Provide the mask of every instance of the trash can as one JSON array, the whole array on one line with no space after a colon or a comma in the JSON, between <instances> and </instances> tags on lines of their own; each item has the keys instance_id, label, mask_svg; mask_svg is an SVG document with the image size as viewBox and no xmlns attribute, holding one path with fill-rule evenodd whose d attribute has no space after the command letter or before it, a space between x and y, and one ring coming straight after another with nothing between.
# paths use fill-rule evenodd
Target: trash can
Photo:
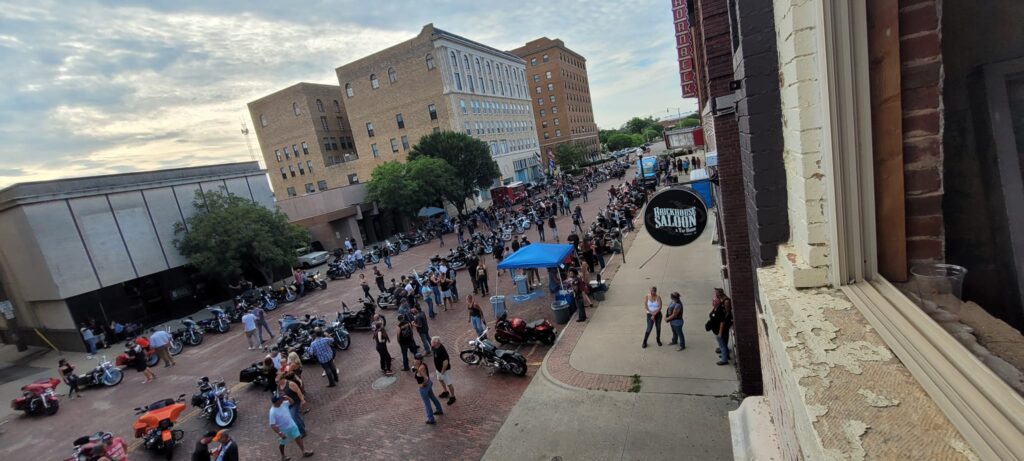
<instances>
[{"instance_id":1,"label":"trash can","mask_svg":"<svg viewBox=\"0 0 1024 461\"><path fill-rule=\"evenodd\" d=\"M494 313L495 319L499 318L506 313L505 296L501 295L491 296L490 300Z\"/></svg>"},{"instance_id":2,"label":"trash can","mask_svg":"<svg viewBox=\"0 0 1024 461\"><path fill-rule=\"evenodd\" d=\"M589 282L590 288L590 296L593 300L598 301L603 301L605 297L605 293L607 290L607 285L602 282L591 281Z\"/></svg>"},{"instance_id":3,"label":"trash can","mask_svg":"<svg viewBox=\"0 0 1024 461\"><path fill-rule=\"evenodd\" d=\"M517 294L521 295L525 295L529 294L529 287L527 283L527 277L524 275L518 275L514 277Z\"/></svg>"},{"instance_id":4,"label":"trash can","mask_svg":"<svg viewBox=\"0 0 1024 461\"><path fill-rule=\"evenodd\" d=\"M551 308L554 314L556 323L565 325L571 320L573 313L570 308L570 304L568 301L556 299L551 305Z\"/></svg>"}]
</instances>

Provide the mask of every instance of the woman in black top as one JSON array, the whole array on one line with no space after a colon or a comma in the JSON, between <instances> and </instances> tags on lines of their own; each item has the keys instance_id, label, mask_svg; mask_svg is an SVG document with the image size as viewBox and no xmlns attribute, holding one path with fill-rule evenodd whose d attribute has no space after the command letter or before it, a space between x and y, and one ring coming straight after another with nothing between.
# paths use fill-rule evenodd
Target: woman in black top
<instances>
[{"instance_id":1,"label":"woman in black top","mask_svg":"<svg viewBox=\"0 0 1024 461\"><path fill-rule=\"evenodd\" d=\"M434 415L444 415L440 402L434 394L432 390L432 382L429 376L429 371L426 364L423 361L423 355L417 352L414 357L415 359L415 366L414 375L418 385L420 395L425 407L426 420L426 424L435 424ZM431 404L432 402L436 410L431 413Z\"/></svg>"},{"instance_id":2,"label":"woman in black top","mask_svg":"<svg viewBox=\"0 0 1024 461\"><path fill-rule=\"evenodd\" d=\"M74 371L74 366L72 365L62 358L59 362L58 370L61 377L69 387L68 398L73 399L80 396L78 386L78 377Z\"/></svg>"},{"instance_id":3,"label":"woman in black top","mask_svg":"<svg viewBox=\"0 0 1024 461\"><path fill-rule=\"evenodd\" d=\"M556 243L560 243L558 232L556 225L555 216L548 217L548 226L551 230L552 237Z\"/></svg>"},{"instance_id":4,"label":"woman in black top","mask_svg":"<svg viewBox=\"0 0 1024 461\"><path fill-rule=\"evenodd\" d=\"M380 367L383 373L384 374L389 376L393 374L391 366L392 359L388 351L387 345L390 341L383 324L380 322L376 322L374 328L374 340L376 345L376 349L379 355L380 361Z\"/></svg>"},{"instance_id":5,"label":"woman in black top","mask_svg":"<svg viewBox=\"0 0 1024 461\"><path fill-rule=\"evenodd\" d=\"M732 323L732 306L731 299L725 295L724 290L720 288L716 288L712 302L713 308L709 315L709 320L707 326L712 333L716 335L716 340L718 345L719 360L716 365L728 365L730 356L728 347L729 339L729 334Z\"/></svg>"}]
</instances>

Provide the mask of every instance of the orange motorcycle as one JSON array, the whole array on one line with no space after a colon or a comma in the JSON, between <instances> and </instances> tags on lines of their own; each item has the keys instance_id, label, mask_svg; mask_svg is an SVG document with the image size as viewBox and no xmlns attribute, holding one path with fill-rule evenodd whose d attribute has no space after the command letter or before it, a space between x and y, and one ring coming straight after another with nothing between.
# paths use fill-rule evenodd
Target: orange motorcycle
<instances>
[{"instance_id":1,"label":"orange motorcycle","mask_svg":"<svg viewBox=\"0 0 1024 461\"><path fill-rule=\"evenodd\" d=\"M172 459L174 447L183 440L183 431L172 429L174 425L186 407L185 400L185 394L181 394L177 399L164 399L144 407L140 407L133 409L139 417L133 425L135 438L143 438L143 445L146 449L165 455L167 459Z\"/></svg>"}]
</instances>

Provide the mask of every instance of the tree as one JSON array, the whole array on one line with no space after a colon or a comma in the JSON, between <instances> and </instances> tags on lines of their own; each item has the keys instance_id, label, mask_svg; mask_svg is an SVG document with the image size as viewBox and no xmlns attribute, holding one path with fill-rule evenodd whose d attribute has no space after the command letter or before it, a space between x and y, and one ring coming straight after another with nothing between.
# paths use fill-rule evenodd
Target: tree
<instances>
[{"instance_id":1,"label":"tree","mask_svg":"<svg viewBox=\"0 0 1024 461\"><path fill-rule=\"evenodd\" d=\"M457 178L459 174L454 168L442 159L430 157L420 157L410 161L406 164L408 169L408 178L416 184L415 189L419 197L430 204L442 204L442 198L454 203L464 201L465 197L461 195Z\"/></svg>"},{"instance_id":2,"label":"tree","mask_svg":"<svg viewBox=\"0 0 1024 461\"><path fill-rule=\"evenodd\" d=\"M408 177L408 166L404 163L397 161L390 161L379 165L372 171L370 180L367 184L367 196L370 201L376 202L383 208L395 210L405 215L414 215L425 205L424 197L417 194L417 184Z\"/></svg>"},{"instance_id":3,"label":"tree","mask_svg":"<svg viewBox=\"0 0 1024 461\"><path fill-rule=\"evenodd\" d=\"M642 136L646 141L649 141L656 138L660 136L660 132L652 128L649 127L644 129Z\"/></svg>"},{"instance_id":4,"label":"tree","mask_svg":"<svg viewBox=\"0 0 1024 461\"><path fill-rule=\"evenodd\" d=\"M601 144L607 144L610 136L618 133L618 130L611 129L613 130L599 130L599 139Z\"/></svg>"},{"instance_id":5,"label":"tree","mask_svg":"<svg viewBox=\"0 0 1024 461\"><path fill-rule=\"evenodd\" d=\"M441 159L446 162L458 172L455 178L455 190L451 196L447 197L460 212L465 208L465 199L473 197L478 189L489 187L496 178L500 177L500 171L496 163L491 157L490 149L486 143L463 133L450 131L442 131L422 137L417 144L413 146L409 156L410 161L422 157L431 157Z\"/></svg>"},{"instance_id":6,"label":"tree","mask_svg":"<svg viewBox=\"0 0 1024 461\"><path fill-rule=\"evenodd\" d=\"M613 151L624 149L622 148L636 147L644 143L643 137L639 135L635 135L622 133L616 133L609 137L608 144L608 148Z\"/></svg>"},{"instance_id":7,"label":"tree","mask_svg":"<svg viewBox=\"0 0 1024 461\"><path fill-rule=\"evenodd\" d=\"M697 126L701 125L700 119L693 117L686 117L681 120L675 124L673 128L685 128Z\"/></svg>"},{"instance_id":8,"label":"tree","mask_svg":"<svg viewBox=\"0 0 1024 461\"><path fill-rule=\"evenodd\" d=\"M266 283L273 283L275 270L293 264L296 257L295 250L306 246L310 239L307 231L289 222L287 216L279 210L270 210L248 199L218 191L197 191L193 204L196 213L184 222L175 223L175 246L199 272L213 279L227 281L241 275L248 268L262 275Z\"/></svg>"},{"instance_id":9,"label":"tree","mask_svg":"<svg viewBox=\"0 0 1024 461\"><path fill-rule=\"evenodd\" d=\"M659 122L652 117L649 116L645 118L634 117L625 123L621 131L627 133L638 134L642 134L648 129L656 131L655 137L661 134L663 130L663 128Z\"/></svg>"},{"instance_id":10,"label":"tree","mask_svg":"<svg viewBox=\"0 0 1024 461\"><path fill-rule=\"evenodd\" d=\"M583 148L571 143L564 143L557 146L555 152L555 160L563 171L576 170L586 159L586 153Z\"/></svg>"}]
</instances>

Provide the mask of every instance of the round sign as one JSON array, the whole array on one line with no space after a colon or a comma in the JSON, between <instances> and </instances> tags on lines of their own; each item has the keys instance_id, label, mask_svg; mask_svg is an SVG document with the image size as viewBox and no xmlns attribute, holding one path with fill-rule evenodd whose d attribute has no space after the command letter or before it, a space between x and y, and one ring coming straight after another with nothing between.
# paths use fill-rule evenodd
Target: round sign
<instances>
[{"instance_id":1,"label":"round sign","mask_svg":"<svg viewBox=\"0 0 1024 461\"><path fill-rule=\"evenodd\" d=\"M644 217L645 226L650 236L660 243L669 246L682 246L691 243L699 238L706 226L708 218L706 206L698 194L685 186L663 190L652 197L646 207Z\"/></svg>"}]
</instances>

